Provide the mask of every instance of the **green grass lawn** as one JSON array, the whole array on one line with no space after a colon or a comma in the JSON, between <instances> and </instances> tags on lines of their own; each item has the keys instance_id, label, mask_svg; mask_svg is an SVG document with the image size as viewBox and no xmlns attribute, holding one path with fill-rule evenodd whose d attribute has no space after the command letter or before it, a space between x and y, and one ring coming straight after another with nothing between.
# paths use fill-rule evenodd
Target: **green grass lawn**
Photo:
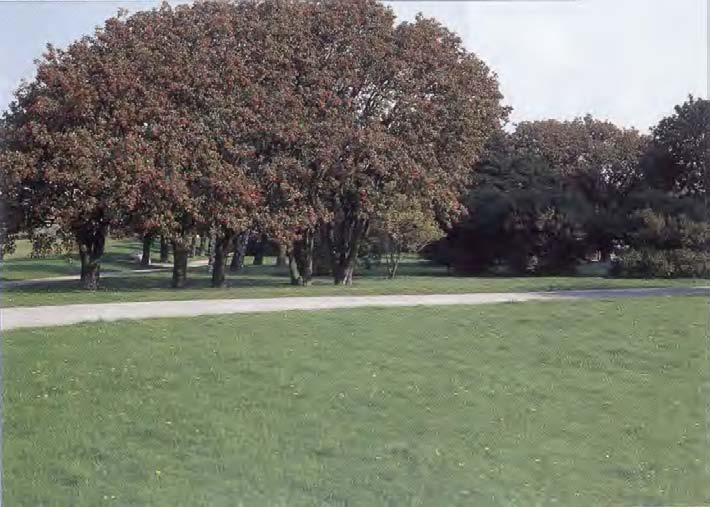
<instances>
[{"instance_id":1,"label":"green grass lawn","mask_svg":"<svg viewBox=\"0 0 710 507\"><path fill-rule=\"evenodd\" d=\"M603 302L502 304L497 306L343 310L110 323L8 332L4 338L5 372L4 499L7 505L94 506L98 505L209 506L256 505L698 505L710 503L710 481L702 383L710 381L706 355L706 301L702 298L657 298Z\"/></svg>"},{"instance_id":2,"label":"green grass lawn","mask_svg":"<svg viewBox=\"0 0 710 507\"><path fill-rule=\"evenodd\" d=\"M0 274L0 280L9 281L76 275L80 275L80 264L78 253L67 255L49 255L39 258L32 258L31 253L31 243L26 240L18 240L15 252L6 256L2 264L2 270ZM142 245L138 240L122 239L118 240L108 239L106 247L106 252L102 261L102 271L119 271L136 270L142 268L132 256L142 251ZM155 241L151 251L154 260L159 258L159 242Z\"/></svg>"},{"instance_id":3,"label":"green grass lawn","mask_svg":"<svg viewBox=\"0 0 710 507\"><path fill-rule=\"evenodd\" d=\"M208 267L191 268L188 288L176 290L170 288L170 271L155 273L127 273L119 278L103 278L100 291L93 293L80 290L78 281L52 282L19 287L6 287L2 295L2 303L5 307L69 304L76 303L234 298L256 298L292 296L459 293L472 292L546 291L544 290L679 286L707 284L707 280L615 279L596 276L542 277L457 277L448 275L444 267L434 265L424 260L410 259L403 264L396 279L387 280L382 267L359 270L352 287L335 287L329 277L316 278L312 287L291 287L285 268L278 268L273 265L275 259L267 258L264 266L251 266L251 258L247 258L245 269L239 274L230 274L228 289L213 289L209 287ZM136 242L118 241L111 244L109 258L117 261L110 265L117 269L136 269L136 264L130 261L130 251L136 251L141 246ZM6 270L8 276L19 278L38 269L29 267L35 264L49 261L23 259L16 261L25 266L24 271L14 272L17 267L9 261Z\"/></svg>"}]
</instances>

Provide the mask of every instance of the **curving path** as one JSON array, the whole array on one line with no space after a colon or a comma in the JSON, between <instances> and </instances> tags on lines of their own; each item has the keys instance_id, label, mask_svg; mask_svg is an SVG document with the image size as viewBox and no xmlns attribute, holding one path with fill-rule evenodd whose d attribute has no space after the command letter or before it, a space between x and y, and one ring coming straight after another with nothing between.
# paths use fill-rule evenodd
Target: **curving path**
<instances>
[{"instance_id":1,"label":"curving path","mask_svg":"<svg viewBox=\"0 0 710 507\"><path fill-rule=\"evenodd\" d=\"M710 296L710 287L682 288L649 288L578 290L543 292L452 294L440 295L404 295L313 297L289 297L257 299L232 299L84 304L56 306L22 307L7 308L0 311L0 328L7 330L23 328L69 325L84 322L171 317L186 317L204 315L266 312L294 310L316 310L340 308L456 305L475 305L511 302L601 299L659 296Z\"/></svg>"}]
</instances>

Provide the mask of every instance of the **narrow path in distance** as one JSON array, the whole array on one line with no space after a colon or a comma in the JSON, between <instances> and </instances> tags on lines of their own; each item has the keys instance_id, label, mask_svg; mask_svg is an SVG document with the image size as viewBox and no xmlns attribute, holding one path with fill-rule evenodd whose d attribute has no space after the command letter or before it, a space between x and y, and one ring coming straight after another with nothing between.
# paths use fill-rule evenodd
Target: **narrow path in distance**
<instances>
[{"instance_id":1,"label":"narrow path in distance","mask_svg":"<svg viewBox=\"0 0 710 507\"><path fill-rule=\"evenodd\" d=\"M69 281L76 281L80 280L80 275L65 275L60 276L37 278L17 280L8 280L0 281L0 287L5 288L28 286L39 284ZM163 272L169 272L172 268L171 264L159 263L154 263L148 268L117 271L101 271L100 278L113 278L136 274ZM188 267L199 267L208 265L208 259L201 259L203 260L192 261L188 263Z\"/></svg>"},{"instance_id":2,"label":"narrow path in distance","mask_svg":"<svg viewBox=\"0 0 710 507\"><path fill-rule=\"evenodd\" d=\"M33 327L64 326L83 322L110 321L129 319L134 320L150 318L183 317L206 315L286 311L291 310L317 310L341 308L458 305L474 305L513 302L600 299L660 296L710 296L710 287L676 287L672 288L640 288L618 289L574 290L544 292L484 293L425 295L336 296L318 297L285 297L275 298L135 302L28 307L15 307L0 310L0 329L5 330Z\"/></svg>"}]
</instances>

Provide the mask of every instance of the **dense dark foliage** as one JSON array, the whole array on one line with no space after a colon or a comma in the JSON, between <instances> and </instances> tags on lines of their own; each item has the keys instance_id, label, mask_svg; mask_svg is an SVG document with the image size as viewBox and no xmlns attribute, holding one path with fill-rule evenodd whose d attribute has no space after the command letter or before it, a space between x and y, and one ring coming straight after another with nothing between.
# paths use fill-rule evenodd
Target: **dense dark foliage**
<instances>
[{"instance_id":1,"label":"dense dark foliage","mask_svg":"<svg viewBox=\"0 0 710 507\"><path fill-rule=\"evenodd\" d=\"M705 163L708 102L691 98L675 114L662 120L649 137L587 117L569 122L549 121L522 123L513 134L499 133L487 146L487 155L474 169L474 183L466 202L469 215L450 230L447 237L425 249L428 255L462 273L476 273L501 271L517 273L556 273L573 272L580 261L592 259L604 261L614 260L612 273L627 276L705 276L707 272L708 228L705 198Z\"/></svg>"}]
</instances>

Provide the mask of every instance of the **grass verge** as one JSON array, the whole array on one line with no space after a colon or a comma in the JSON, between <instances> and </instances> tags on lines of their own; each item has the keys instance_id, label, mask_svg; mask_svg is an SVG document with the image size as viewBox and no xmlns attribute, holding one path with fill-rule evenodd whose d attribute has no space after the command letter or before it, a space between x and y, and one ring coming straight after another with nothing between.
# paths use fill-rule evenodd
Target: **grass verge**
<instances>
[{"instance_id":1,"label":"grass verge","mask_svg":"<svg viewBox=\"0 0 710 507\"><path fill-rule=\"evenodd\" d=\"M12 505L271 505L696 505L710 503L710 481L701 384L710 380L705 363L705 300L701 298L654 298L605 302L503 304L491 307L447 307L343 310L108 323L10 332L5 334L5 503Z\"/></svg>"},{"instance_id":2,"label":"grass verge","mask_svg":"<svg viewBox=\"0 0 710 507\"><path fill-rule=\"evenodd\" d=\"M101 289L95 292L80 290L78 281L66 281L5 288L2 293L2 305L6 307L140 301L247 298L264 298L288 296L321 296L395 294L436 294L486 292L538 291L575 289L688 286L709 284L707 280L614 279L590 276L548 277L459 277L447 275L444 268L421 261L403 264L400 276L393 280L385 279L381 269L363 270L358 273L352 287L335 287L329 277L316 278L312 287L295 287L290 285L286 271L273 265L257 266L247 265L240 273L230 276L228 288L211 289L207 267L191 268L187 288L175 290L170 288L170 272L125 274L119 277L101 279Z\"/></svg>"}]
</instances>

